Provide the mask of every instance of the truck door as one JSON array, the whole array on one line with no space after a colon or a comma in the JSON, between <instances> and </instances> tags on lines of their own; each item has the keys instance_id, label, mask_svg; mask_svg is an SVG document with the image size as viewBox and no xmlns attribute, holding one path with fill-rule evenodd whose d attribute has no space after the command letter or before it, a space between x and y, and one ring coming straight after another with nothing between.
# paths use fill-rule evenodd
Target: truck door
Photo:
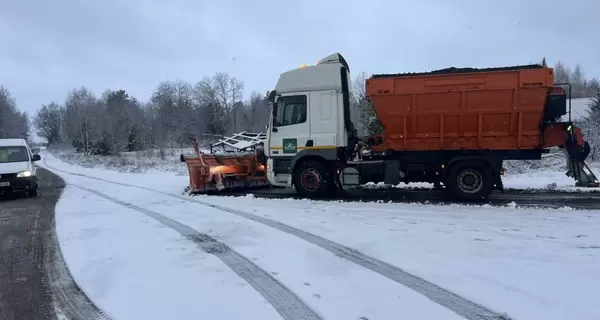
<instances>
[{"instance_id":1,"label":"truck door","mask_svg":"<svg viewBox=\"0 0 600 320\"><path fill-rule=\"evenodd\" d=\"M312 92L310 99L310 112L311 138L314 142L314 146L321 150L334 148L342 143L343 139L343 127L340 122L341 121L337 107L337 94L335 90ZM342 130L342 135L340 135L340 130Z\"/></svg>"},{"instance_id":2,"label":"truck door","mask_svg":"<svg viewBox=\"0 0 600 320\"><path fill-rule=\"evenodd\" d=\"M306 149L308 140L310 139L310 126L309 117L308 98L307 94L290 94L281 96L277 99L275 107L272 127L269 140L270 156L274 158L292 158L301 150Z\"/></svg>"}]
</instances>

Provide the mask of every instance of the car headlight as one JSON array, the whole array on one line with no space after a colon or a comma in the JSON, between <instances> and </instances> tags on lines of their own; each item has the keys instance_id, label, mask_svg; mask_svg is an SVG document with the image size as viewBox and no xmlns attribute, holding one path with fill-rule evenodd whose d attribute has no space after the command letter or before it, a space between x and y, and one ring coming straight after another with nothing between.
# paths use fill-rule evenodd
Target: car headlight
<instances>
[{"instance_id":1,"label":"car headlight","mask_svg":"<svg viewBox=\"0 0 600 320\"><path fill-rule=\"evenodd\" d=\"M23 178L30 177L34 174L31 171L27 170L26 171L22 171L17 174L18 179L19 178Z\"/></svg>"}]
</instances>

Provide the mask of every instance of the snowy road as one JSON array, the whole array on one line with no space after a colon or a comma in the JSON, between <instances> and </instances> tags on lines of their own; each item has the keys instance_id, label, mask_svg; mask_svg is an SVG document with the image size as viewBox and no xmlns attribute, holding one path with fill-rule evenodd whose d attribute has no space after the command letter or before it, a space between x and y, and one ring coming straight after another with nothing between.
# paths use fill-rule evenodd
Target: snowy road
<instances>
[{"instance_id":1,"label":"snowy road","mask_svg":"<svg viewBox=\"0 0 600 320\"><path fill-rule=\"evenodd\" d=\"M221 197L189 197L178 194L187 181L186 177L163 174L123 174L68 165L45 153L45 166L61 175L69 185L57 206L57 226L59 241L74 278L96 305L114 319L193 319L200 315L217 319L495 319L504 312L514 319L594 319L600 316L593 303L600 290L597 275L600 270L600 215L596 212L452 206L338 203L297 200L273 200Z\"/></svg>"}]
</instances>

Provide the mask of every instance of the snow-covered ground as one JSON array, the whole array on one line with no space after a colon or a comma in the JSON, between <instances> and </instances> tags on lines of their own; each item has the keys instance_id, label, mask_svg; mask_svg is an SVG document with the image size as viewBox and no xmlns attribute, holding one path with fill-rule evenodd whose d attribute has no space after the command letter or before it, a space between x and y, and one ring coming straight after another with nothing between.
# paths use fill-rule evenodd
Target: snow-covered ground
<instances>
[{"instance_id":1,"label":"snow-covered ground","mask_svg":"<svg viewBox=\"0 0 600 320\"><path fill-rule=\"evenodd\" d=\"M98 168L87 168L64 162L43 151L41 165L62 176L69 184L57 206L56 219L59 241L73 277L96 305L115 320L128 319L460 319L476 318L478 312L504 313L513 319L600 319L600 310L594 304L600 292L600 211L515 209L511 207L447 206L412 204L346 203L299 200L269 200L244 197L184 196L181 189L188 184L187 176L171 172L122 173ZM541 187L553 182L566 186L571 185L558 179L559 172L549 171L544 175L531 177ZM512 180L513 186L525 183L522 177Z\"/></svg>"},{"instance_id":2,"label":"snow-covered ground","mask_svg":"<svg viewBox=\"0 0 600 320\"><path fill-rule=\"evenodd\" d=\"M85 155L81 153L76 153L69 150L52 150L52 153L67 163L74 164L88 168L101 168L115 171L135 173L160 172L172 172L180 175L187 174L187 169L179 162L179 157L182 153L186 154L192 152L191 148L178 148L174 149L164 149L162 155L159 150L150 149L150 150L130 152L123 152L118 156Z\"/></svg>"},{"instance_id":3,"label":"snow-covered ground","mask_svg":"<svg viewBox=\"0 0 600 320\"><path fill-rule=\"evenodd\" d=\"M576 187L574 179L565 175L566 170L562 171L555 168L547 168L527 171L520 173L507 174L502 178L505 190L551 191L572 192L600 192L600 188L596 187ZM433 188L433 184L427 183L408 183L410 184L401 183L396 186L389 186L382 183L374 183L370 182L362 186L367 189L383 189L392 187L397 188L422 188L429 189ZM600 173L599 167L595 163L591 168L595 174Z\"/></svg>"},{"instance_id":4,"label":"snow-covered ground","mask_svg":"<svg viewBox=\"0 0 600 320\"><path fill-rule=\"evenodd\" d=\"M585 119L588 115L589 107L593 100L592 98L579 98L571 100L571 121L577 121ZM563 121L568 121L568 114L562 117Z\"/></svg>"}]
</instances>

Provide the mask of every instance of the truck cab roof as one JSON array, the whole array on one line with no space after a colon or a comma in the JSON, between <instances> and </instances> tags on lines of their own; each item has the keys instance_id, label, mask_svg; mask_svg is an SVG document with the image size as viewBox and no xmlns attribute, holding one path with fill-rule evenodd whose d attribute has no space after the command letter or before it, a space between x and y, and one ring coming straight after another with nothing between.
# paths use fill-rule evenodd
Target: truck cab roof
<instances>
[{"instance_id":1,"label":"truck cab roof","mask_svg":"<svg viewBox=\"0 0 600 320\"><path fill-rule=\"evenodd\" d=\"M340 72L340 67L345 67L347 73L349 69L346 61L341 54L335 53L321 59L316 65L308 66L304 65L299 68L282 73L275 87L275 91L279 94L293 92L314 91L331 90L342 91L342 86Z\"/></svg>"}]
</instances>

